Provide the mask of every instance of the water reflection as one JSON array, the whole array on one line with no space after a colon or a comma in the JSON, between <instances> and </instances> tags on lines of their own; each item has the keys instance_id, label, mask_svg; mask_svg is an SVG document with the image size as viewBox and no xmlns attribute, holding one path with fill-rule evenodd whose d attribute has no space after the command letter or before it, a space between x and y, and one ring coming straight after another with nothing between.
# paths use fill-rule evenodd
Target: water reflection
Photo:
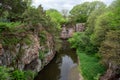
<instances>
[{"instance_id":1,"label":"water reflection","mask_svg":"<svg viewBox=\"0 0 120 80\"><path fill-rule=\"evenodd\" d=\"M70 73L72 68L76 66L78 62L77 63L78 59L77 61L77 55L76 55L74 50L70 49L68 42L64 41L63 42L62 46L63 44L63 46L59 52L60 53L57 53L54 59L41 71L40 71L38 75L35 79L36 80L68 80L69 74Z\"/></svg>"}]
</instances>

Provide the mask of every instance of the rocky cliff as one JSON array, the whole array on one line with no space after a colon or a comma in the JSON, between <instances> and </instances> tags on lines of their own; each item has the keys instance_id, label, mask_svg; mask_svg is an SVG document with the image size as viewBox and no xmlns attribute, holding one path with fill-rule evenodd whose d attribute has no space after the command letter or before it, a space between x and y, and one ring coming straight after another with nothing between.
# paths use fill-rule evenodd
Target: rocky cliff
<instances>
[{"instance_id":1,"label":"rocky cliff","mask_svg":"<svg viewBox=\"0 0 120 80\"><path fill-rule=\"evenodd\" d=\"M85 23L78 23L75 25L70 26L72 25L64 25L62 28L62 30L60 36L61 39L67 39L71 37L72 37L72 35L76 32L83 32L85 29Z\"/></svg>"},{"instance_id":2,"label":"rocky cliff","mask_svg":"<svg viewBox=\"0 0 120 80\"><path fill-rule=\"evenodd\" d=\"M37 25L35 26L20 26L12 30L8 28L4 28L0 36L0 66L6 66L14 68L12 69L28 70L32 70L36 72L40 71L46 64L50 62L50 61L54 56L55 55L54 44L53 36L46 31L41 25Z\"/></svg>"}]
</instances>

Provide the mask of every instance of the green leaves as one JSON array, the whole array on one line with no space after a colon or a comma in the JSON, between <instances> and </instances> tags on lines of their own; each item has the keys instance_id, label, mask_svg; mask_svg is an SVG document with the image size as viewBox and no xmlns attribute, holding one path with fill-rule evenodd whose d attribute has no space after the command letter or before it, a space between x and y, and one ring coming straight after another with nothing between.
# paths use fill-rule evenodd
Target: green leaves
<instances>
[{"instance_id":1,"label":"green leaves","mask_svg":"<svg viewBox=\"0 0 120 80\"><path fill-rule=\"evenodd\" d=\"M50 9L46 11L46 13L49 17L50 15L51 20L57 24L56 26L59 30L61 28L61 24L65 22L65 20L61 13L54 9Z\"/></svg>"},{"instance_id":2,"label":"green leaves","mask_svg":"<svg viewBox=\"0 0 120 80\"><path fill-rule=\"evenodd\" d=\"M111 4L110 9L111 14L108 16L111 17L111 25L113 29L117 28L115 29L120 29L120 15L119 17L120 13L120 1L118 0L116 0Z\"/></svg>"},{"instance_id":3,"label":"green leaves","mask_svg":"<svg viewBox=\"0 0 120 80\"><path fill-rule=\"evenodd\" d=\"M14 70L14 72L11 68L3 67L0 66L0 80L33 80L35 75L35 73L31 71L26 71Z\"/></svg>"},{"instance_id":4,"label":"green leaves","mask_svg":"<svg viewBox=\"0 0 120 80\"><path fill-rule=\"evenodd\" d=\"M2 67L0 65L0 79L3 80L12 80L12 78L10 74L8 73L10 70L10 68Z\"/></svg>"},{"instance_id":5,"label":"green leaves","mask_svg":"<svg viewBox=\"0 0 120 80\"><path fill-rule=\"evenodd\" d=\"M35 25L39 23L44 24L45 22L45 18L43 14L42 15L43 11L39 11L39 9L36 9L32 7L28 9L24 12L23 16L25 24L26 23L30 24Z\"/></svg>"},{"instance_id":6,"label":"green leaves","mask_svg":"<svg viewBox=\"0 0 120 80\"><path fill-rule=\"evenodd\" d=\"M27 2L24 0L25 1L21 0L2 0L1 4L2 2L2 6L0 7L2 7L0 11L0 17L6 18L10 20L11 21L20 21L21 17L21 15L27 8ZM7 15L6 13L7 11Z\"/></svg>"},{"instance_id":7,"label":"green leaves","mask_svg":"<svg viewBox=\"0 0 120 80\"><path fill-rule=\"evenodd\" d=\"M105 42L104 40L103 43L101 45L99 52L100 52L102 56L102 60L105 65L109 65L109 63L111 63L115 66L120 66L120 57L119 53L120 45L120 30L114 30L116 31L111 30L113 31L109 31L106 36L105 38Z\"/></svg>"},{"instance_id":8,"label":"green leaves","mask_svg":"<svg viewBox=\"0 0 120 80\"><path fill-rule=\"evenodd\" d=\"M20 71L21 70L17 70L12 73L12 78L13 76L14 80L27 80L25 77L24 72Z\"/></svg>"},{"instance_id":9,"label":"green leaves","mask_svg":"<svg viewBox=\"0 0 120 80\"><path fill-rule=\"evenodd\" d=\"M95 2L85 2L85 3L74 6L72 10L70 11L71 17L73 20L73 22L77 23L81 23L86 22L88 18L92 11L93 11L100 8L104 8L105 6L106 5L102 2L98 1L93 1Z\"/></svg>"},{"instance_id":10,"label":"green leaves","mask_svg":"<svg viewBox=\"0 0 120 80\"><path fill-rule=\"evenodd\" d=\"M101 57L101 61L105 66L110 68L115 74L113 75L119 75L120 65L120 54L119 56L120 50L120 0L115 0L109 7L105 8L104 4L97 2L87 3L83 5L83 4L78 5L74 7L71 13L75 22L85 22L81 19L85 16L84 15L87 17L85 18L84 18L87 22L87 26L85 32L76 33L73 37L69 39L69 41L71 44L73 48L77 48L79 50L78 54L80 55L81 67L81 69L82 73L87 80L94 80L93 78L94 76L94 79L96 74L96 78L97 80L99 76L97 73L94 73L94 71L97 72L97 70L99 75L99 72L99 70L102 69L98 63L99 62L92 61L92 56L90 59L90 56L86 57L85 56L87 55L83 54L79 54L82 52L89 54L92 53L92 54L96 53ZM88 17L86 13L88 13L86 10L89 10L90 12L88 15ZM86 4L90 6L86 7ZM91 73L90 75L88 74L87 76L87 73ZM89 5L89 4L93 4L94 5ZM84 9L85 11L86 12L84 14ZM88 7L91 6L91 8ZM94 69L94 70L91 69L95 68ZM100 7L97 7L98 6ZM90 60L87 60L88 59ZM97 66L99 67L96 67ZM91 72L88 72L89 71Z\"/></svg>"},{"instance_id":11,"label":"green leaves","mask_svg":"<svg viewBox=\"0 0 120 80\"><path fill-rule=\"evenodd\" d=\"M85 49L85 48L88 44L89 39L88 38L83 32L77 32L79 33L75 33L73 36L73 37L68 40L71 44L72 48L78 48L82 50L83 52Z\"/></svg>"}]
</instances>

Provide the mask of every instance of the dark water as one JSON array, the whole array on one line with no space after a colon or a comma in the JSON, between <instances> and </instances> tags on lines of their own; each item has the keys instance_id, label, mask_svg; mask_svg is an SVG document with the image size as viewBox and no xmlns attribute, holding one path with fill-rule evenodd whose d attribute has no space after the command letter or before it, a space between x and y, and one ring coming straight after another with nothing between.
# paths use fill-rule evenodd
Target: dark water
<instances>
[{"instance_id":1,"label":"dark water","mask_svg":"<svg viewBox=\"0 0 120 80\"><path fill-rule=\"evenodd\" d=\"M75 75L74 72L75 71L72 71L73 68L77 66L78 61L77 56L75 50L70 49L69 43L67 41L63 41L61 50L57 53L53 60L41 71L37 74L39 75L33 80L73 80L75 79L70 79L71 76Z\"/></svg>"}]
</instances>

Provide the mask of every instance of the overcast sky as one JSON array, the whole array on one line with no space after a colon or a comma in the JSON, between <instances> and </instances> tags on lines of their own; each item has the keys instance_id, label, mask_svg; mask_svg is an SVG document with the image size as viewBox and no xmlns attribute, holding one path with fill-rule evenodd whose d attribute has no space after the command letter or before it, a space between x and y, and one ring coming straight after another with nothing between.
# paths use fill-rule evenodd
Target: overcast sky
<instances>
[{"instance_id":1,"label":"overcast sky","mask_svg":"<svg viewBox=\"0 0 120 80\"><path fill-rule=\"evenodd\" d=\"M90 2L93 1L102 1L108 5L114 0L33 0L33 4L35 7L39 7L37 6L41 4L44 8L45 10L48 9L52 8L56 9L60 11L63 9L71 10L73 7L74 6L81 3L88 1Z\"/></svg>"}]
</instances>

